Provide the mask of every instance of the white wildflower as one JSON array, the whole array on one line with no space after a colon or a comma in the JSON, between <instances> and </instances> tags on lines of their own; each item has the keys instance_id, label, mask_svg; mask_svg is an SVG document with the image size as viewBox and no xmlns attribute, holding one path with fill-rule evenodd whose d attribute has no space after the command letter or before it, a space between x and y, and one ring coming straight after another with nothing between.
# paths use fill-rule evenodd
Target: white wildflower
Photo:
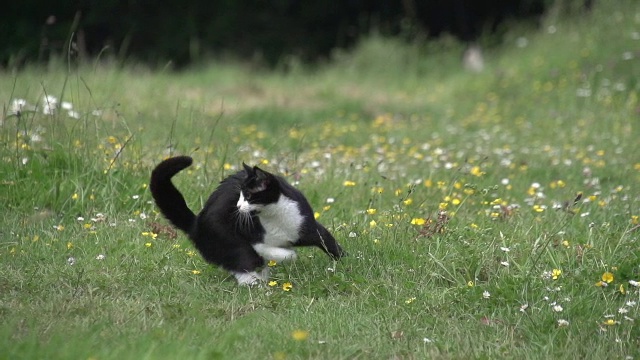
<instances>
[{"instance_id":1,"label":"white wildflower","mask_svg":"<svg viewBox=\"0 0 640 360\"><path fill-rule=\"evenodd\" d=\"M42 102L43 104L43 114L48 115L52 115L54 114L57 107L58 99L53 96L49 95L45 95Z\"/></svg>"},{"instance_id":2,"label":"white wildflower","mask_svg":"<svg viewBox=\"0 0 640 360\"><path fill-rule=\"evenodd\" d=\"M18 114L22 112L25 108L27 104L26 100L22 99L13 99L10 109L10 113L14 114Z\"/></svg>"}]
</instances>

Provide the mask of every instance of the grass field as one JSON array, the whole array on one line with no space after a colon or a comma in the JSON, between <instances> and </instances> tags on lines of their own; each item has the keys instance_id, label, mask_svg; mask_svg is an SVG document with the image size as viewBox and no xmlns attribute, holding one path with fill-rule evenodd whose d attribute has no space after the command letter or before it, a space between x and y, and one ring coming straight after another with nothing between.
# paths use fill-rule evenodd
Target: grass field
<instances>
[{"instance_id":1,"label":"grass field","mask_svg":"<svg viewBox=\"0 0 640 360\"><path fill-rule=\"evenodd\" d=\"M592 13L566 18L548 17L539 30L512 28L503 46L485 51L487 69L479 74L462 71L459 59L462 47L451 40L412 45L374 36L326 65L309 68L292 63L286 71L267 71L225 61L179 73L153 72L132 65L124 69L91 63L70 70L64 65L0 73L0 101L4 107L0 129L0 359L279 359L640 358L640 202L640 3L621 0L614 5L597 1ZM306 194L321 220L350 254L336 263L316 249L300 249L298 262L273 266L271 283L252 288L240 287L224 271L206 264L182 234L176 234L156 211L146 185L153 165L172 154L193 155L196 164L174 179L193 209L198 211L218 181L235 170L244 161L284 175ZM47 107L44 96L55 96L57 108Z\"/></svg>"}]
</instances>

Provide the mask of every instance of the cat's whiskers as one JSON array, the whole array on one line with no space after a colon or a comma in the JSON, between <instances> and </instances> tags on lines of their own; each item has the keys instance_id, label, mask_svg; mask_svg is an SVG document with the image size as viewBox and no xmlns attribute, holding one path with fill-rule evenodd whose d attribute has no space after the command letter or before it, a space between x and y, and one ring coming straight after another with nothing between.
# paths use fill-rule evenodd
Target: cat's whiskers
<instances>
[{"instance_id":1,"label":"cat's whiskers","mask_svg":"<svg viewBox=\"0 0 640 360\"><path fill-rule=\"evenodd\" d=\"M234 212L234 216L236 220L234 225L235 225L236 230L240 230L240 231L249 229L253 227L254 226L253 219L253 218L250 213L245 212L240 210L241 209L236 209Z\"/></svg>"}]
</instances>

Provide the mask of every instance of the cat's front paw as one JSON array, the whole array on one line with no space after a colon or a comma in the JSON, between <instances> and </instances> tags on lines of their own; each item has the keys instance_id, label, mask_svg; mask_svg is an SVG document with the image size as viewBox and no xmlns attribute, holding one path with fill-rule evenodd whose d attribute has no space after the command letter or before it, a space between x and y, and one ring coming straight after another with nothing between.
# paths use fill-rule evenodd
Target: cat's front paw
<instances>
[{"instance_id":1,"label":"cat's front paw","mask_svg":"<svg viewBox=\"0 0 640 360\"><path fill-rule=\"evenodd\" d=\"M279 262L292 261L297 259L297 254L294 250L290 249L277 247L273 247L262 244L257 244L253 247L259 255L265 259L274 261Z\"/></svg>"},{"instance_id":2,"label":"cat's front paw","mask_svg":"<svg viewBox=\"0 0 640 360\"><path fill-rule=\"evenodd\" d=\"M257 285L266 280L261 275L256 272L234 272L233 274L237 281L239 285L244 286L253 286Z\"/></svg>"}]
</instances>

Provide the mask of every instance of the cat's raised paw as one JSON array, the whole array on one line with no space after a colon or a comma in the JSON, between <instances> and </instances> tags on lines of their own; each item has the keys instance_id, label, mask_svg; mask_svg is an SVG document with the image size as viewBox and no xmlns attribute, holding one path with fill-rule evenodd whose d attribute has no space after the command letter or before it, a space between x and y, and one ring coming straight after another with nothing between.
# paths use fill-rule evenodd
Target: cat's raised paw
<instances>
[{"instance_id":1,"label":"cat's raised paw","mask_svg":"<svg viewBox=\"0 0 640 360\"><path fill-rule=\"evenodd\" d=\"M260 243L252 245L256 252L262 257L267 260L272 260L278 262L292 261L297 258L297 254L294 250L285 248L275 247L270 246Z\"/></svg>"}]
</instances>

